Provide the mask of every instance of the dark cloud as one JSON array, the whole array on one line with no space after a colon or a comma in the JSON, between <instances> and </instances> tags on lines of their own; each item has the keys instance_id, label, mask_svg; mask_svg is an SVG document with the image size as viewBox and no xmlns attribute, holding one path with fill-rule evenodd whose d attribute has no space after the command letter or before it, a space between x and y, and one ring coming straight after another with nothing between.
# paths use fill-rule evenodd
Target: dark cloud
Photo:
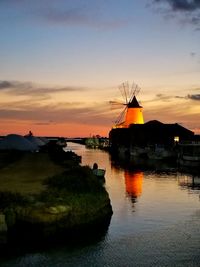
<instances>
[{"instance_id":1,"label":"dark cloud","mask_svg":"<svg viewBox=\"0 0 200 267\"><path fill-rule=\"evenodd\" d=\"M13 86L12 82L6 81L0 81L0 90L11 88L13 87Z\"/></svg>"},{"instance_id":2,"label":"dark cloud","mask_svg":"<svg viewBox=\"0 0 200 267\"><path fill-rule=\"evenodd\" d=\"M129 23L125 16L116 16L115 18L111 17L107 10L107 5L102 1L97 1L89 0L85 1L77 0L59 0L55 1L43 0L37 0L33 1L25 0L0 0L0 5L9 7L14 8L20 18L22 18L22 12L25 19L40 22L47 23L50 25L73 26L83 26L97 28L111 29L121 27ZM114 4L112 8L115 8Z\"/></svg>"},{"instance_id":3,"label":"dark cloud","mask_svg":"<svg viewBox=\"0 0 200 267\"><path fill-rule=\"evenodd\" d=\"M184 96L175 96L175 98L180 99L186 99L188 97Z\"/></svg>"},{"instance_id":4,"label":"dark cloud","mask_svg":"<svg viewBox=\"0 0 200 267\"><path fill-rule=\"evenodd\" d=\"M184 96L180 95L182 96L176 95L167 95L159 93L159 94L156 95L156 97L150 100L146 101L148 103L161 102L159 101L166 102L173 102L174 99L178 99L189 100L187 99L196 100L200 100L200 94L189 94ZM200 91L200 89L199 88L195 88L195 89L192 90L194 91Z\"/></svg>"},{"instance_id":5,"label":"dark cloud","mask_svg":"<svg viewBox=\"0 0 200 267\"><path fill-rule=\"evenodd\" d=\"M195 26L196 26L196 30L199 29L200 21L200 0L153 0L153 4L157 4L156 5L160 4L162 12L165 11L165 15L167 14L168 19L170 16L175 18L178 16L173 16L173 14L178 14L180 15L179 20L183 23L189 23Z\"/></svg>"},{"instance_id":6,"label":"dark cloud","mask_svg":"<svg viewBox=\"0 0 200 267\"><path fill-rule=\"evenodd\" d=\"M0 119L11 120L32 121L32 123L39 125L45 125L55 123L55 124L62 123L81 123L89 125L110 125L114 115L112 113L108 102L85 103L76 101L76 96L72 102L68 102L63 99L63 102L55 102L52 96L48 95L64 92L68 93L77 91L77 93L85 91L90 89L79 87L65 86L67 87L48 87L40 86L34 83L29 82L7 81L0 81L0 95L2 91L8 95L7 102L0 99ZM18 95L27 97L22 99L12 96L18 96Z\"/></svg>"},{"instance_id":7,"label":"dark cloud","mask_svg":"<svg viewBox=\"0 0 200 267\"><path fill-rule=\"evenodd\" d=\"M200 94L191 94L193 95L188 95L187 98L193 100L200 101Z\"/></svg>"},{"instance_id":8,"label":"dark cloud","mask_svg":"<svg viewBox=\"0 0 200 267\"><path fill-rule=\"evenodd\" d=\"M40 18L49 23L55 25L66 25L75 26L86 26L98 28L112 28L110 29L121 27L128 23L125 19L123 19L117 18L119 19L102 18L97 10L95 12L91 9L88 13L88 9L82 8L71 8L62 10L60 9L50 8L47 10L42 11L38 14Z\"/></svg>"},{"instance_id":9,"label":"dark cloud","mask_svg":"<svg viewBox=\"0 0 200 267\"><path fill-rule=\"evenodd\" d=\"M15 95L35 96L42 96L54 93L69 92L79 92L86 91L86 88L80 87L71 86L61 87L45 87L38 85L34 83L29 82L9 81L0 81L0 91L5 90L7 93Z\"/></svg>"},{"instance_id":10,"label":"dark cloud","mask_svg":"<svg viewBox=\"0 0 200 267\"><path fill-rule=\"evenodd\" d=\"M10 89L8 90L17 89L26 89L24 88L28 89L33 88L33 85L32 84L28 82L24 82L10 81L3 80L1 81L0 82L0 89L2 90L6 90Z\"/></svg>"},{"instance_id":11,"label":"dark cloud","mask_svg":"<svg viewBox=\"0 0 200 267\"><path fill-rule=\"evenodd\" d=\"M40 14L43 18L44 19L51 23L56 24L65 24L74 25L85 24L89 24L91 23L91 19L90 16L87 16L84 11L80 8L74 8L63 10L48 8L49 9L44 12L40 12L42 13Z\"/></svg>"},{"instance_id":12,"label":"dark cloud","mask_svg":"<svg viewBox=\"0 0 200 267\"><path fill-rule=\"evenodd\" d=\"M186 99L196 100L200 101L200 94L189 94L185 96L177 96L179 95L173 96L169 96L162 94L157 94L156 97L158 98L153 101L160 100L165 101L167 102L176 98L177 99L183 99L188 100ZM195 90L199 90L199 88L197 89L193 89Z\"/></svg>"},{"instance_id":13,"label":"dark cloud","mask_svg":"<svg viewBox=\"0 0 200 267\"><path fill-rule=\"evenodd\" d=\"M161 94L157 94L156 97L155 101L156 100L157 101L161 100L167 102L171 101L174 97L170 95Z\"/></svg>"},{"instance_id":14,"label":"dark cloud","mask_svg":"<svg viewBox=\"0 0 200 267\"><path fill-rule=\"evenodd\" d=\"M92 103L94 104L86 107L85 108L84 103L72 103L66 102L55 104L51 104L42 106L38 105L34 105L33 103L28 104L24 102L24 106L21 102L20 105L16 103L12 105L8 105L6 104L0 108L0 119L14 120L30 120L34 122L34 124L43 125L55 123L80 123L98 125L110 125L113 118L113 114L109 111L109 107L107 103Z\"/></svg>"},{"instance_id":15,"label":"dark cloud","mask_svg":"<svg viewBox=\"0 0 200 267\"><path fill-rule=\"evenodd\" d=\"M161 3L168 3L172 10L177 11L194 11L200 9L200 1L198 0L154 0L154 2Z\"/></svg>"}]
</instances>

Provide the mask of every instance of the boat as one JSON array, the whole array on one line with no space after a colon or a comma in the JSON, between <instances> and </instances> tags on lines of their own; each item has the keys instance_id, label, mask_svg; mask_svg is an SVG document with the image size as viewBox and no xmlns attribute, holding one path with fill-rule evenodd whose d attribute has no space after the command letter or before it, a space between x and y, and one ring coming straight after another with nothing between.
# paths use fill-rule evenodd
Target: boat
<instances>
[{"instance_id":1,"label":"boat","mask_svg":"<svg viewBox=\"0 0 200 267\"><path fill-rule=\"evenodd\" d=\"M93 148L94 149L99 147L99 138L98 138L95 136L88 138L85 140L85 144L87 148Z\"/></svg>"},{"instance_id":2,"label":"boat","mask_svg":"<svg viewBox=\"0 0 200 267\"><path fill-rule=\"evenodd\" d=\"M105 174L106 170L104 169L93 169L93 173L98 177L105 177Z\"/></svg>"},{"instance_id":3,"label":"boat","mask_svg":"<svg viewBox=\"0 0 200 267\"><path fill-rule=\"evenodd\" d=\"M191 143L187 143L179 144L179 150L178 159L178 163L181 165L179 166L192 167L200 167L200 142L189 142Z\"/></svg>"},{"instance_id":4,"label":"boat","mask_svg":"<svg viewBox=\"0 0 200 267\"><path fill-rule=\"evenodd\" d=\"M103 181L104 183L105 181L105 174L106 170L104 169L100 169L98 168L98 164L95 162L93 165L93 166L92 170L94 175L98 178L102 179Z\"/></svg>"}]
</instances>

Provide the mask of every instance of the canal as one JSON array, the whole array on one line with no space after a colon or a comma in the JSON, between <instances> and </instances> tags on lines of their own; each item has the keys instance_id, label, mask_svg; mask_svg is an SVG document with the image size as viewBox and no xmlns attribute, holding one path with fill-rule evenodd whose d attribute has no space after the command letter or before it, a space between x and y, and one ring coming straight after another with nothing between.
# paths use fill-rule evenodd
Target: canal
<instances>
[{"instance_id":1,"label":"canal","mask_svg":"<svg viewBox=\"0 0 200 267\"><path fill-rule=\"evenodd\" d=\"M92 166L95 161L100 168L106 168L106 180L105 185L110 197L113 210L113 215L107 231L103 236L94 242L80 244L72 247L66 246L55 247L44 251L36 251L22 254L0 263L0 265L7 267L13 266L18 267L28 266L41 267L89 266L96 267L111 266L115 267L144 266L200 266L200 215L199 184L200 178L196 177L194 183L194 178L189 175L173 172L167 173L163 172L145 171L131 169L125 169L117 165L112 162L108 153L100 150L88 149L81 145L69 143L67 148L82 156L82 164Z\"/></svg>"}]
</instances>

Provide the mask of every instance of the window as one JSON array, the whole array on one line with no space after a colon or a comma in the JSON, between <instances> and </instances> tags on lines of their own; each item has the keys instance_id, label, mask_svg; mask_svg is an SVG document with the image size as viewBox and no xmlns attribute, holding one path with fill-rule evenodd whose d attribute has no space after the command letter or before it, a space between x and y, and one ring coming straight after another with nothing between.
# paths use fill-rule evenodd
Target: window
<instances>
[{"instance_id":1,"label":"window","mask_svg":"<svg viewBox=\"0 0 200 267\"><path fill-rule=\"evenodd\" d=\"M174 138L174 142L179 142L179 136L175 136Z\"/></svg>"}]
</instances>

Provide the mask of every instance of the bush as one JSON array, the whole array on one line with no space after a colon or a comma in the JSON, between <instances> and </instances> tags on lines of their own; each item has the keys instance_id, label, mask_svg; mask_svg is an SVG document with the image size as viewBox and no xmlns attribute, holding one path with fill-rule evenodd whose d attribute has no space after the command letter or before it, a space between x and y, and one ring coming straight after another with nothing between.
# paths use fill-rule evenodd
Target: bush
<instances>
[{"instance_id":1,"label":"bush","mask_svg":"<svg viewBox=\"0 0 200 267\"><path fill-rule=\"evenodd\" d=\"M65 190L71 192L77 193L92 192L99 192L103 191L103 187L102 185L92 172L92 170L87 166L75 166L75 167L68 170L59 175L54 176L46 179L43 183L49 187L49 188L53 188L61 190Z\"/></svg>"}]
</instances>

